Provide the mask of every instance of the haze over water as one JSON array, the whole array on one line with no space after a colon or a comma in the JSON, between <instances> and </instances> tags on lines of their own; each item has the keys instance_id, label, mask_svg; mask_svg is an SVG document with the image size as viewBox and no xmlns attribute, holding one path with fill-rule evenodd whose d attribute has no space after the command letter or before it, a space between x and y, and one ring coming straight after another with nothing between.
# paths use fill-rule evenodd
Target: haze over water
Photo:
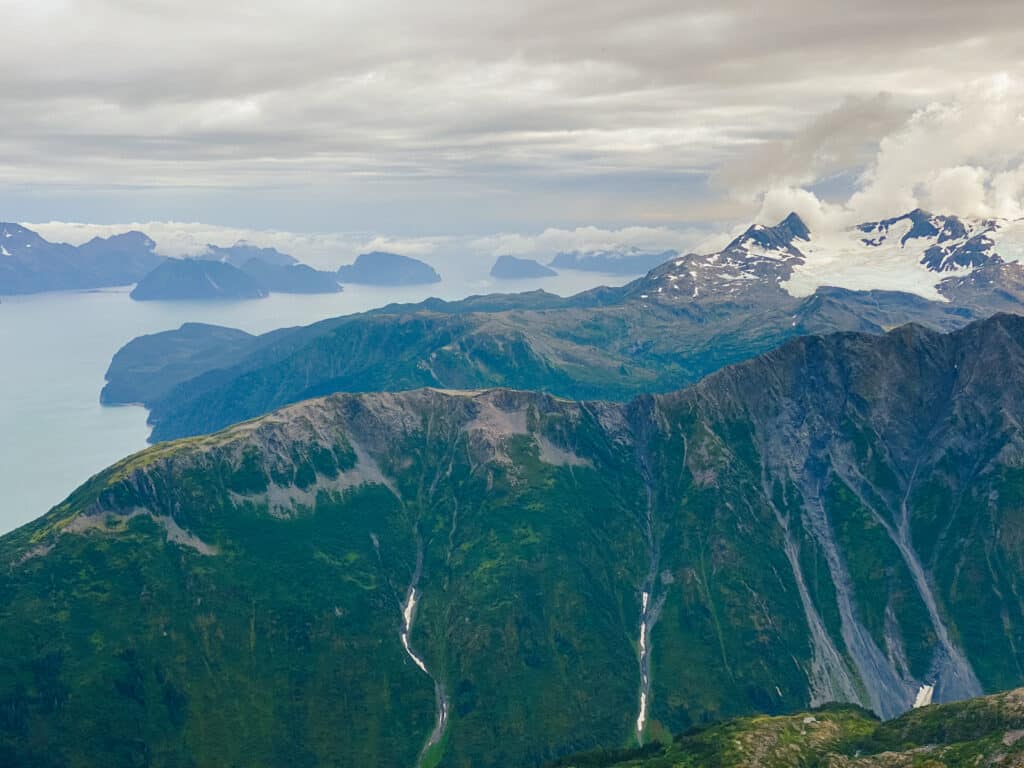
<instances>
[{"instance_id":1,"label":"haze over water","mask_svg":"<svg viewBox=\"0 0 1024 768\"><path fill-rule=\"evenodd\" d=\"M136 336L180 327L184 322L202 322L236 327L255 334L370 309L394 302L416 302L432 296L453 300L476 293L527 291L539 288L565 296L598 285L620 285L633 278L563 270L556 278L500 282L456 276L439 284L403 287L347 286L341 294L300 295L278 294L257 301L177 302L132 302L127 288L88 292L52 293L2 299L0 310L0 535L43 514L93 474L147 445L146 409L136 406L102 407L98 399L112 355L125 343Z\"/></svg>"}]
</instances>

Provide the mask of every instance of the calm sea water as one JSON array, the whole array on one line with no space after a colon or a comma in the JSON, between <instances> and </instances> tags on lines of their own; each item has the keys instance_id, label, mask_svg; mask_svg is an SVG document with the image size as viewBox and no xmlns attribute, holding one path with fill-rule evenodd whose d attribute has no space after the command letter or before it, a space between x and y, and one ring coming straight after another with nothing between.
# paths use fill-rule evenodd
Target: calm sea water
<instances>
[{"instance_id":1,"label":"calm sea water","mask_svg":"<svg viewBox=\"0 0 1024 768\"><path fill-rule=\"evenodd\" d=\"M566 271L551 279L497 283L489 279L466 279L421 287L381 288L350 286L341 294L307 296L275 294L265 300L237 302L134 302L128 298L128 289L48 294L6 298L0 304L0 533L4 533L45 513L85 480L113 462L146 446L146 411L140 407L101 407L98 398L111 357L123 344L135 336L179 327L183 322L196 321L230 326L257 333L281 327L307 324L320 319L362 311L393 302L419 301L434 295L451 300L475 293L543 289L566 296L591 286L621 284L630 279Z\"/></svg>"}]
</instances>

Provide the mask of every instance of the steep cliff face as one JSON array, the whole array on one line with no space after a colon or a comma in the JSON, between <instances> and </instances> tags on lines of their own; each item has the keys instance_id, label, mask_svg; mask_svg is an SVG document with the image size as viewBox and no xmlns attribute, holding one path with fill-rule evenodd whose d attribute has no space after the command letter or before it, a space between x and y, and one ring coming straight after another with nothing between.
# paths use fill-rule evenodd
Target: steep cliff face
<instances>
[{"instance_id":1,"label":"steep cliff face","mask_svg":"<svg viewBox=\"0 0 1024 768\"><path fill-rule=\"evenodd\" d=\"M682 392L619 404L567 400L510 390L341 395L306 401L214 435L155 446L97 476L44 518L0 540L0 629L10 645L0 671L0 757L29 764L45 753L72 761L85 747L112 760L144 754L155 765L195 760L408 765L531 765L580 749L642 741L728 714L789 711L834 700L860 703L887 717L909 709L921 685L934 685L937 702L1008 687L1021 682L1021 561L1024 387L1024 319L1001 316L947 336L910 326L881 337L855 334L800 339L754 361L729 368Z\"/></svg>"}]
</instances>

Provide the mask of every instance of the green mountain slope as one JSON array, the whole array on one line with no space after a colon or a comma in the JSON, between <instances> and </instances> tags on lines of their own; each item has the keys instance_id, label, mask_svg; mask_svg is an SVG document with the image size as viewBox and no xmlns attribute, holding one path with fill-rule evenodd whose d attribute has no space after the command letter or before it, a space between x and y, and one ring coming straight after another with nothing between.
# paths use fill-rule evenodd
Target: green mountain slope
<instances>
[{"instance_id":1,"label":"green mountain slope","mask_svg":"<svg viewBox=\"0 0 1024 768\"><path fill-rule=\"evenodd\" d=\"M793 711L831 701L855 702L887 717L908 710L921 685L934 684L936 702L960 699L1021 684L1024 451L1024 318L999 316L946 336L911 325L883 336L847 334L797 339L755 360L725 369L685 391L620 403L570 401L511 390L336 395L303 402L214 435L158 445L99 474L46 516L0 540L0 762L12 765L82 764L533 765L596 746L626 746L732 715Z\"/></svg>"},{"instance_id":2,"label":"green mountain slope","mask_svg":"<svg viewBox=\"0 0 1024 768\"><path fill-rule=\"evenodd\" d=\"M703 728L692 729L664 747L658 745L632 750L601 750L562 759L553 764L559 768L791 768L795 766L821 766L825 768L883 768L995 766L1020 766L1024 761L1024 688L958 703L919 708L888 722L881 722L858 707L837 705L793 715L744 717Z\"/></svg>"},{"instance_id":3,"label":"green mountain slope","mask_svg":"<svg viewBox=\"0 0 1024 768\"><path fill-rule=\"evenodd\" d=\"M432 301L420 308L394 307L377 312L334 319L303 328L275 331L239 347L228 341L219 347L191 340L197 354L192 358L173 357L148 386L134 361L163 357L163 344L186 348L174 332L135 340L120 351L108 370L103 402L119 403L119 392L132 391L149 407L154 441L210 432L292 402L338 391L394 391L428 386L446 388L506 387L547 391L560 397L627 400L641 393L671 391L687 385L720 368L767 351L801 334L839 330L879 332L913 319L947 331L975 317L952 306L885 292L854 293L830 290L797 301L775 287L769 299L752 289L752 294L685 308L648 302L634 286L629 293L605 290L564 301L552 309L505 309L514 297L490 297L467 304L480 310L465 312L461 301L450 307ZM551 300L544 294L535 299L545 305Z\"/></svg>"}]
</instances>

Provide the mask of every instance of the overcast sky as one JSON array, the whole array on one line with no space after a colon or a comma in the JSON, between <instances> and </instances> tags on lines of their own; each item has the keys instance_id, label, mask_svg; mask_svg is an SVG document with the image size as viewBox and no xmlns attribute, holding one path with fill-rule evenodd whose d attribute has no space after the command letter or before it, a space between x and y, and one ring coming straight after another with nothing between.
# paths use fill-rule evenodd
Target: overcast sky
<instances>
[{"instance_id":1,"label":"overcast sky","mask_svg":"<svg viewBox=\"0 0 1024 768\"><path fill-rule=\"evenodd\" d=\"M808 218L888 212L917 203L975 213L1017 214L1024 184L1021 167L1024 60L1024 3L1015 1L800 0L692 2L677 0L523 0L507 3L412 0L297 0L236 3L202 0L0 0L0 220L102 222L174 221L308 233L358 231L397 237L535 235L551 228L690 233L799 208Z\"/></svg>"}]
</instances>

